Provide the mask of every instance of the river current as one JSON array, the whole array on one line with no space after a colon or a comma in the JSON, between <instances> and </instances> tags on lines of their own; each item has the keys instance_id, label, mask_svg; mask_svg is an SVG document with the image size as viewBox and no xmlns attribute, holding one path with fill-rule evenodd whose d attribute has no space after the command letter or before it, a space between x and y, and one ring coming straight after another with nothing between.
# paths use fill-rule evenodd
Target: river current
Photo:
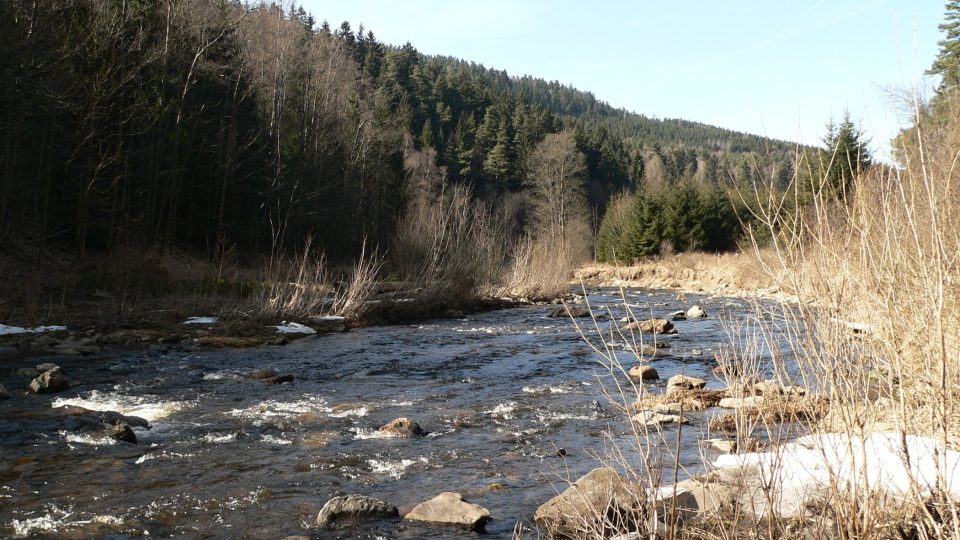
<instances>
[{"instance_id":1,"label":"river current","mask_svg":"<svg viewBox=\"0 0 960 540\"><path fill-rule=\"evenodd\" d=\"M568 318L547 318L551 306L524 306L445 320L358 329L297 340L285 346L198 352L175 347L66 359L0 360L0 380L15 396L0 403L0 537L73 538L99 537L276 538L296 534L319 538L467 538L476 534L388 519L329 531L311 527L317 512L329 497L357 492L376 497L405 510L444 491L456 491L492 513L485 537L509 539L518 523L531 527L535 510L574 479L596 467L614 447L629 448L634 435L625 416L606 395L630 384L622 373L610 374ZM675 322L680 334L663 338L672 346L652 361L662 379L646 385L656 392L672 374L684 373L708 379L710 388L724 386L711 374L716 348L729 340L726 328L753 313L744 300L690 295L682 304L665 291L627 290L625 299L637 317L662 316L698 303L707 310L709 318ZM69 405L148 419L151 428L135 428L138 445L118 442L98 432L79 429L70 418L55 413ZM60 364L76 385L57 395L32 395L24 391L30 379L13 375L14 369L49 360ZM712 410L692 414L680 437L681 476L697 473L711 451L701 445ZM410 417L431 434L419 439L386 438L376 428L397 417ZM624 314L619 290L589 290L589 302L599 313L611 309L615 319ZM272 385L243 375L266 367L294 375L293 382ZM579 319L590 339L600 341L590 319ZM642 466L641 457L626 453L633 466ZM632 362L629 351L621 352L626 369ZM676 438L676 427L667 427L667 438ZM600 316L601 329L610 318Z\"/></svg>"}]
</instances>

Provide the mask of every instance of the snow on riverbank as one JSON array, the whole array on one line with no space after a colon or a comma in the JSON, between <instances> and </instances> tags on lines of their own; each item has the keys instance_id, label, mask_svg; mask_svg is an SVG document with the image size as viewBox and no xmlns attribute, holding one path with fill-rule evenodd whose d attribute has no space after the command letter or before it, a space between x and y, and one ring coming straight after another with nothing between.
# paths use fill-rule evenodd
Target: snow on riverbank
<instances>
[{"instance_id":1,"label":"snow on riverbank","mask_svg":"<svg viewBox=\"0 0 960 540\"><path fill-rule=\"evenodd\" d=\"M26 328L1 324L0 325L0 335L6 335L30 333L41 333L59 331L63 331L68 328L65 326L54 325L48 326L40 326L32 328Z\"/></svg>"},{"instance_id":2,"label":"snow on riverbank","mask_svg":"<svg viewBox=\"0 0 960 540\"><path fill-rule=\"evenodd\" d=\"M722 455L713 464L719 468L757 466L761 477L770 481L779 494L774 500L775 511L783 516L796 516L803 512L808 501L819 497L835 484L842 490L855 486L859 492L879 491L894 494L907 494L915 486L922 496L937 491L944 491L960 498L960 452L944 449L942 444L930 438L892 433L875 433L863 438L852 438L844 434L828 433L804 436L771 452Z\"/></svg>"}]
</instances>

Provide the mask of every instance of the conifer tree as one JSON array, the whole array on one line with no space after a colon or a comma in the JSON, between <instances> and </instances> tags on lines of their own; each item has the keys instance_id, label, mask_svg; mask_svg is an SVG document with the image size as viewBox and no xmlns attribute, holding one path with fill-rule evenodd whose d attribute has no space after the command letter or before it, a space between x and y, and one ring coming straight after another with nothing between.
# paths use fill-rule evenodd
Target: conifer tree
<instances>
[{"instance_id":1,"label":"conifer tree","mask_svg":"<svg viewBox=\"0 0 960 540\"><path fill-rule=\"evenodd\" d=\"M938 26L941 31L946 32L946 36L938 42L940 49L938 55L928 73L941 76L940 93L960 86L960 0L951 0L946 3L945 9L944 22Z\"/></svg>"}]
</instances>

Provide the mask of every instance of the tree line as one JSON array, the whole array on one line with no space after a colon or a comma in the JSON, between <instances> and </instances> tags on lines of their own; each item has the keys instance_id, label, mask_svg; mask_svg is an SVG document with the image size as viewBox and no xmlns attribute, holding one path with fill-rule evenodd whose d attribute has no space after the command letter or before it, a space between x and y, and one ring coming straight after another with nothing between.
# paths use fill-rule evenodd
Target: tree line
<instances>
[{"instance_id":1,"label":"tree line","mask_svg":"<svg viewBox=\"0 0 960 540\"><path fill-rule=\"evenodd\" d=\"M711 201L732 184L755 182L760 171L784 170L795 145L679 120L656 120L611 107L584 91L451 58L422 55L411 45L383 45L370 30L320 23L304 9L220 0L7 0L0 10L0 238L71 250L79 255L123 246L188 250L212 255L229 251L251 254L296 250L308 236L332 259L350 259L366 245L389 246L398 222L415 199L439 202L452 186L466 186L474 199L500 207L515 235L535 230L565 231L576 219L595 229L614 194L631 190L649 195L651 208L674 207L659 199L702 188ZM675 247L723 249L731 243L677 238Z\"/></svg>"}]
</instances>

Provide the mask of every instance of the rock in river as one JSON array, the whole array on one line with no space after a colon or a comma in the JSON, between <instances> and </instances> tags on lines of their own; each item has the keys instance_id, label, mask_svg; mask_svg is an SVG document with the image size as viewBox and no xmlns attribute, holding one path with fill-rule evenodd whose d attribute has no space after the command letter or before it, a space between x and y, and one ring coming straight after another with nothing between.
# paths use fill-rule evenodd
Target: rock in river
<instances>
[{"instance_id":1,"label":"rock in river","mask_svg":"<svg viewBox=\"0 0 960 540\"><path fill-rule=\"evenodd\" d=\"M673 423L678 424L685 424L689 422L681 415L660 413L653 410L645 410L633 416L632 421L638 424L646 426L656 426Z\"/></svg>"},{"instance_id":2,"label":"rock in river","mask_svg":"<svg viewBox=\"0 0 960 540\"><path fill-rule=\"evenodd\" d=\"M325 527L338 520L349 519L353 520L364 519L376 519L399 516L398 509L378 499L360 494L352 494L348 495L335 497L327 501L316 517L315 525L319 527Z\"/></svg>"},{"instance_id":3,"label":"rock in river","mask_svg":"<svg viewBox=\"0 0 960 540\"><path fill-rule=\"evenodd\" d=\"M707 314L705 310L699 305L695 305L688 309L686 313L686 317L690 319L699 318L706 318Z\"/></svg>"},{"instance_id":4,"label":"rock in river","mask_svg":"<svg viewBox=\"0 0 960 540\"><path fill-rule=\"evenodd\" d=\"M650 319L646 320L633 322L627 325L623 330L632 331L638 331L646 333L659 334L676 334L677 332L672 323L665 319Z\"/></svg>"},{"instance_id":5,"label":"rock in river","mask_svg":"<svg viewBox=\"0 0 960 540\"><path fill-rule=\"evenodd\" d=\"M114 425L111 430L110 435L113 439L132 444L137 444L137 438L133 430L130 425L124 422L121 422Z\"/></svg>"},{"instance_id":6,"label":"rock in river","mask_svg":"<svg viewBox=\"0 0 960 540\"><path fill-rule=\"evenodd\" d=\"M590 310L584 307L563 306L554 309L547 315L551 318L561 318L570 317L577 318L588 317L590 314Z\"/></svg>"},{"instance_id":7,"label":"rock in river","mask_svg":"<svg viewBox=\"0 0 960 540\"><path fill-rule=\"evenodd\" d=\"M701 389L706 386L706 381L699 378L680 374L670 377L667 383L667 391L669 392L677 390L692 390Z\"/></svg>"},{"instance_id":8,"label":"rock in river","mask_svg":"<svg viewBox=\"0 0 960 540\"><path fill-rule=\"evenodd\" d=\"M12 397L8 390L1 384L0 385L0 400L4 400L9 399Z\"/></svg>"},{"instance_id":9,"label":"rock in river","mask_svg":"<svg viewBox=\"0 0 960 540\"><path fill-rule=\"evenodd\" d=\"M405 417L401 417L390 422L379 428L379 431L392 434L399 437L424 437L427 433L419 425L416 421L413 421Z\"/></svg>"},{"instance_id":10,"label":"rock in river","mask_svg":"<svg viewBox=\"0 0 960 540\"><path fill-rule=\"evenodd\" d=\"M458 526L477 532L483 532L490 515L489 511L478 505L470 503L464 500L460 493L444 492L432 499L417 505L405 516L404 520L418 521Z\"/></svg>"},{"instance_id":11,"label":"rock in river","mask_svg":"<svg viewBox=\"0 0 960 540\"><path fill-rule=\"evenodd\" d=\"M650 380L659 380L659 375L656 369L652 366L644 364L645 365L636 365L630 368L628 372L628 377L634 382L638 382Z\"/></svg>"},{"instance_id":12,"label":"rock in river","mask_svg":"<svg viewBox=\"0 0 960 540\"><path fill-rule=\"evenodd\" d=\"M52 370L43 372L32 381L29 386L29 390L35 393L54 393L63 391L69 388L70 382L68 378L57 368Z\"/></svg>"}]
</instances>

